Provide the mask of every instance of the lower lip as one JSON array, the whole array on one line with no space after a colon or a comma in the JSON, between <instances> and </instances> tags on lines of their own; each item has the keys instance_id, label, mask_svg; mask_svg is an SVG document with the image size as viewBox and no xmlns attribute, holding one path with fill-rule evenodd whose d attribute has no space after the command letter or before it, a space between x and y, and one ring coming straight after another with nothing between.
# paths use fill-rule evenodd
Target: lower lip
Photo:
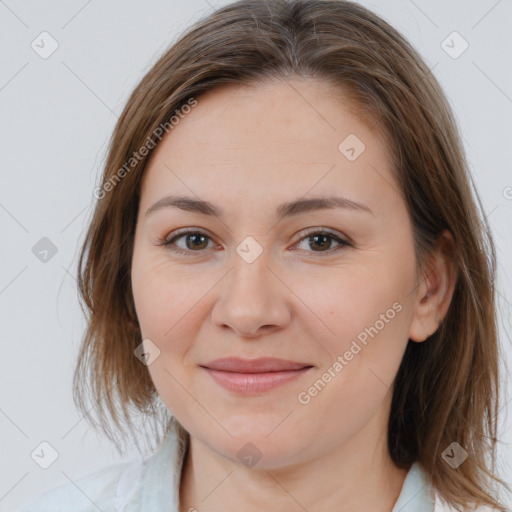
<instances>
[{"instance_id":1,"label":"lower lip","mask_svg":"<svg viewBox=\"0 0 512 512\"><path fill-rule=\"evenodd\" d=\"M216 370L204 368L217 383L224 388L230 391L241 394L255 394L267 392L297 379L313 367L307 367L302 369L285 371L260 373L240 373Z\"/></svg>"}]
</instances>

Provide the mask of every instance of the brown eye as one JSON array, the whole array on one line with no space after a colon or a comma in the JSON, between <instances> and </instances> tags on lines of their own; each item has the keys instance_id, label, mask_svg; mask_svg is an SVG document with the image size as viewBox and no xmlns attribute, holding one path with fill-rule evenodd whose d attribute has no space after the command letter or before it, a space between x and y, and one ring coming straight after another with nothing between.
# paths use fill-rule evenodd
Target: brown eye
<instances>
[{"instance_id":1,"label":"brown eye","mask_svg":"<svg viewBox=\"0 0 512 512\"><path fill-rule=\"evenodd\" d=\"M208 248L208 243L212 241L211 237L201 231L186 230L184 231L179 231L170 238L160 244L176 253L180 254L189 255L194 252L199 253ZM306 236L301 239L297 245L304 244L307 242L307 247L302 249L313 253L332 253L352 244L341 238L336 234L324 230L318 231L310 231ZM181 244L177 244L180 240Z\"/></svg>"},{"instance_id":2,"label":"brown eye","mask_svg":"<svg viewBox=\"0 0 512 512\"><path fill-rule=\"evenodd\" d=\"M211 241L210 237L200 231L186 231L165 241L164 241L162 245L178 253L199 252L208 247L208 242ZM176 242L182 239L184 240L183 245L179 246Z\"/></svg>"},{"instance_id":3,"label":"brown eye","mask_svg":"<svg viewBox=\"0 0 512 512\"><path fill-rule=\"evenodd\" d=\"M310 242L308 247L312 248L315 246L320 248L321 251L327 250L331 248L332 243L334 239L330 235L321 234L315 235L309 237Z\"/></svg>"},{"instance_id":4,"label":"brown eye","mask_svg":"<svg viewBox=\"0 0 512 512\"><path fill-rule=\"evenodd\" d=\"M335 234L327 231L317 231L308 233L299 243L299 245L307 241L307 250L318 253L327 252L334 252L345 246L349 246L350 244ZM333 242L337 244L332 251Z\"/></svg>"}]
</instances>

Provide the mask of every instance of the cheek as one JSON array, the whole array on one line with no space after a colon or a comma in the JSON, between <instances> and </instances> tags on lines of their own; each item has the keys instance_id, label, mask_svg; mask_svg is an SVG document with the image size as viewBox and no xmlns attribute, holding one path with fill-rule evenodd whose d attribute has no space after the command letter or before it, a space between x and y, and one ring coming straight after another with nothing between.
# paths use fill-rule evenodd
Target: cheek
<instances>
[{"instance_id":1,"label":"cheek","mask_svg":"<svg viewBox=\"0 0 512 512\"><path fill-rule=\"evenodd\" d=\"M351 340L358 339L363 343L369 336L368 331L375 335L376 328L380 338L394 339L396 334L406 332L407 315L402 313L406 308L406 302L412 298L407 296L406 290L410 287L411 277L390 268L379 267L374 273L370 264L351 267L350 272L331 273L326 279L315 277L297 279L294 291L306 304L310 304L315 315L311 317L318 326L317 335L321 336L332 357L350 348Z\"/></svg>"},{"instance_id":2,"label":"cheek","mask_svg":"<svg viewBox=\"0 0 512 512\"><path fill-rule=\"evenodd\" d=\"M411 315L406 302L410 276L401 273L391 267L372 272L370 264L352 268L350 273L339 273L337 279L332 279L323 287L319 286L319 281L303 281L304 291L309 283L308 304L315 304L314 310L321 319L322 335L311 331L328 355L317 375L302 390L299 402L305 405L303 413L311 415L314 410L318 416L331 418L333 429L343 436L349 436L355 430L362 427L377 410L392 388L393 381L400 365L407 342L408 324Z\"/></svg>"},{"instance_id":3,"label":"cheek","mask_svg":"<svg viewBox=\"0 0 512 512\"><path fill-rule=\"evenodd\" d=\"M362 422L370 415L390 390L406 348L411 317L411 303L413 296L410 292L415 273L413 254L402 259L390 252L383 251L377 257L365 258L350 265L350 271L333 272L329 280L324 282L312 279L302 280L302 288L296 291L298 295L308 292L307 303L314 305L314 311L323 322L316 322L322 329L321 334L311 331L329 355L322 365L320 379L329 383L324 387L321 382L316 388L323 390L311 399L315 406L340 418L349 410ZM333 402L341 407L332 409ZM317 390L311 389L313 396Z\"/></svg>"},{"instance_id":4,"label":"cheek","mask_svg":"<svg viewBox=\"0 0 512 512\"><path fill-rule=\"evenodd\" d=\"M211 287L206 280L172 268L165 260L143 255L134 254L134 261L132 267L132 287L136 311L143 339L148 339L158 347L159 355L148 367L149 373L159 395L170 411L181 418L185 413L193 408L189 395L183 391L183 386L187 387L189 369L187 362L187 356L192 347L192 341L197 337L197 332L204 321L205 301L200 300ZM195 414L202 414L199 410Z\"/></svg>"},{"instance_id":5,"label":"cheek","mask_svg":"<svg viewBox=\"0 0 512 512\"><path fill-rule=\"evenodd\" d=\"M195 307L208 289L207 283L191 270L175 269L164 256L140 250L140 254L135 250L132 268L132 287L136 312L141 328L143 336L155 340L165 351L164 340L176 343L179 339L179 332L183 325L192 326L199 308Z\"/></svg>"},{"instance_id":6,"label":"cheek","mask_svg":"<svg viewBox=\"0 0 512 512\"><path fill-rule=\"evenodd\" d=\"M186 406L187 401L180 384L188 386L197 364L195 341L200 338L200 331L207 323L211 308L211 292L222 276L215 272L200 271L192 265L179 267L170 263L167 257L141 250L142 254L134 254L132 269L132 286L136 312L139 322L143 339L148 339L158 347L160 356L149 365L148 369L157 390L169 407L173 409L180 408L180 400L184 400L182 405Z\"/></svg>"}]
</instances>

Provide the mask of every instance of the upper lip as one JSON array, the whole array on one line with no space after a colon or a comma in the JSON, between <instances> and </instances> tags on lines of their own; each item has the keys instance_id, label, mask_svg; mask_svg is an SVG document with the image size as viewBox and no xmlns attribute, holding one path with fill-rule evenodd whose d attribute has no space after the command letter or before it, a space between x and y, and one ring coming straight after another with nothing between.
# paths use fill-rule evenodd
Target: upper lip
<instances>
[{"instance_id":1,"label":"upper lip","mask_svg":"<svg viewBox=\"0 0 512 512\"><path fill-rule=\"evenodd\" d=\"M213 360L207 363L199 365L214 370L227 371L241 373L259 373L298 370L304 368L313 366L312 364L273 358L245 359L230 357Z\"/></svg>"}]
</instances>

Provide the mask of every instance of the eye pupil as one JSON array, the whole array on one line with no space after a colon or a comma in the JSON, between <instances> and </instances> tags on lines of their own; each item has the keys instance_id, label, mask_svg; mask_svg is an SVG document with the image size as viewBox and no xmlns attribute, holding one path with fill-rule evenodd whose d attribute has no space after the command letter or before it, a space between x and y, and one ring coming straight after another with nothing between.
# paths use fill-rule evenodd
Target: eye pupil
<instances>
[{"instance_id":1,"label":"eye pupil","mask_svg":"<svg viewBox=\"0 0 512 512\"><path fill-rule=\"evenodd\" d=\"M192 248L204 248L200 246L207 238L205 235L201 234L190 234L192 235L187 235L186 238L188 240L193 240L192 243L193 244ZM195 243L199 240L197 239L200 239L199 243Z\"/></svg>"},{"instance_id":2,"label":"eye pupil","mask_svg":"<svg viewBox=\"0 0 512 512\"><path fill-rule=\"evenodd\" d=\"M330 244L328 241L332 238L331 236L327 235L315 235L311 237L314 241L314 243L319 245L324 248L326 247L329 248ZM319 244L318 240L322 240ZM310 247L312 247L311 245L310 243Z\"/></svg>"}]
</instances>

